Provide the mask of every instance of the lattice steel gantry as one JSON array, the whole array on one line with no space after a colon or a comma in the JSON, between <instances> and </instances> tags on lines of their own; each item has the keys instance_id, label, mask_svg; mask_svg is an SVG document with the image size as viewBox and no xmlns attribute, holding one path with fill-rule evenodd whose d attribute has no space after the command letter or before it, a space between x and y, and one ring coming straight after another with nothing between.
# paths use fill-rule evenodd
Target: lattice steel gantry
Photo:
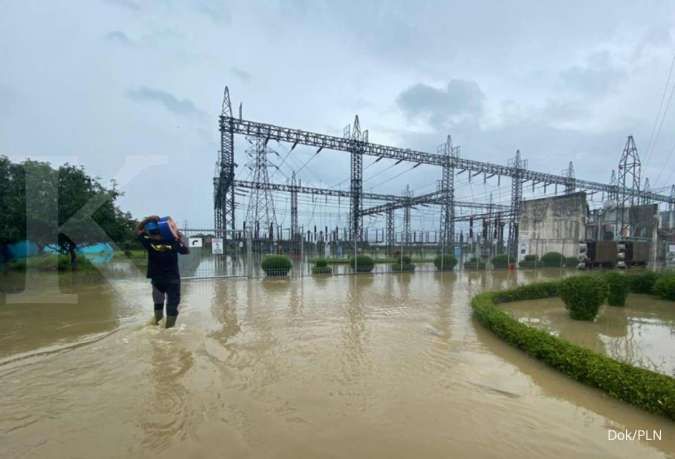
<instances>
[{"instance_id":1,"label":"lattice steel gantry","mask_svg":"<svg viewBox=\"0 0 675 459\"><path fill-rule=\"evenodd\" d=\"M235 224L235 217L234 170L235 166L234 159L234 128L229 90L226 85L219 120L219 128L221 137L220 156L216 164L217 172L216 180L214 180L214 215L216 236L227 239L229 230L234 238Z\"/></svg>"},{"instance_id":2,"label":"lattice steel gantry","mask_svg":"<svg viewBox=\"0 0 675 459\"><path fill-rule=\"evenodd\" d=\"M619 237L629 237L630 223L628 218L626 209L627 205L631 207L640 203L643 199L647 199L651 193L640 193L641 183L641 163L636 145L632 135L627 138L619 163L617 177L617 184L619 192L617 194L617 214L619 230ZM629 193L627 190L637 191L637 196L634 192Z\"/></svg>"},{"instance_id":3,"label":"lattice steel gantry","mask_svg":"<svg viewBox=\"0 0 675 459\"><path fill-rule=\"evenodd\" d=\"M452 142L452 138L448 134L446 142L438 147L438 153L446 157L446 161L442 166L442 178L440 184L440 190L442 194L442 199L440 225L440 230L441 244L448 250L452 251L452 245L454 241L455 228L454 221L455 208L454 177L455 173L453 159L458 157L458 147L453 147Z\"/></svg>"},{"instance_id":4,"label":"lattice steel gantry","mask_svg":"<svg viewBox=\"0 0 675 459\"><path fill-rule=\"evenodd\" d=\"M517 150L515 157L510 160L509 164L513 169L514 173L511 177L511 208L512 214L509 223L509 255L516 261L518 253L518 234L519 220L521 212L523 191L523 172L527 167L527 161L521 158L520 150Z\"/></svg>"}]
</instances>

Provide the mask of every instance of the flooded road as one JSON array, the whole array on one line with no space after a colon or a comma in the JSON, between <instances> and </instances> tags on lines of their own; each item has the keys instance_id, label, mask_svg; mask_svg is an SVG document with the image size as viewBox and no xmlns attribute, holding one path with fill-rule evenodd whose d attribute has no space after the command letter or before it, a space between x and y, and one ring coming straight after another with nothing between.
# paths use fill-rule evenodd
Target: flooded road
<instances>
[{"instance_id":1,"label":"flooded road","mask_svg":"<svg viewBox=\"0 0 675 459\"><path fill-rule=\"evenodd\" d=\"M80 296L77 304L7 304L0 298L0 457L93 457L408 458L675 457L675 423L610 398L557 373L500 341L472 319L469 298L478 292L560 275L558 271L534 273L426 273L320 277L285 280L202 280L183 283L184 302L176 329L167 330L150 325L151 303L146 281L121 279L98 285L74 282L68 287ZM608 441L608 430L660 429L661 441Z\"/></svg>"}]
</instances>

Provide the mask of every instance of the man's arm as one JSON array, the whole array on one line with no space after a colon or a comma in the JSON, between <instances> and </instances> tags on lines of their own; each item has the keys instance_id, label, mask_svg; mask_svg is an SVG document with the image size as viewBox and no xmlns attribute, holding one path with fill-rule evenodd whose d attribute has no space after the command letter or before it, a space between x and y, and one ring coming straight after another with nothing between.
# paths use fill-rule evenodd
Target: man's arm
<instances>
[{"instance_id":1,"label":"man's arm","mask_svg":"<svg viewBox=\"0 0 675 459\"><path fill-rule=\"evenodd\" d=\"M177 231L177 236L175 241L174 242L174 247L177 251L180 254L184 254L182 255L188 254L190 253L189 246L188 242L185 236L179 231Z\"/></svg>"}]
</instances>

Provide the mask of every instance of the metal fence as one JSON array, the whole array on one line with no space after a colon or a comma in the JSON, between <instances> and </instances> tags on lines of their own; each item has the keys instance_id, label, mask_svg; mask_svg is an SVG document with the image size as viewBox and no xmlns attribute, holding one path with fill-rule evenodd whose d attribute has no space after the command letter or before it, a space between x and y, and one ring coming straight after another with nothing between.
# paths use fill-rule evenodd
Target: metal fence
<instances>
[{"instance_id":1,"label":"metal fence","mask_svg":"<svg viewBox=\"0 0 675 459\"><path fill-rule=\"evenodd\" d=\"M367 272L373 273L430 272L441 270L481 270L515 268L534 269L555 267L562 268L577 268L578 242L560 239L523 241L519 244L518 259L511 258L508 242L478 238L465 241L459 240L447 245L434 241L414 240L402 232L395 234L393 245L380 240L357 242L335 238L327 240L309 233L292 239L275 239L256 237L253 232L242 231L230 232L219 238L213 229L182 229L190 247L190 254L179 257L181 273L184 278L235 277L260 278L270 276L287 276L296 277L318 275L344 275ZM564 255L555 262L541 260L541 255L552 251L560 252Z\"/></svg>"}]
</instances>

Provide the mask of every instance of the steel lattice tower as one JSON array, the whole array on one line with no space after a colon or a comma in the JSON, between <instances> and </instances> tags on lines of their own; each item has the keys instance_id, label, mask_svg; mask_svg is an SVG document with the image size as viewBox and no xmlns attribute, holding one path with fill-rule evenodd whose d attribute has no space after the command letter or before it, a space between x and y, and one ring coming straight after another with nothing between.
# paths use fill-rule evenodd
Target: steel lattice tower
<instances>
[{"instance_id":1,"label":"steel lattice tower","mask_svg":"<svg viewBox=\"0 0 675 459\"><path fill-rule=\"evenodd\" d=\"M565 185L565 194L569 194L574 192L576 187L575 180L575 174L574 165L572 161L570 161L567 169L565 174L569 181Z\"/></svg>"},{"instance_id":2,"label":"steel lattice tower","mask_svg":"<svg viewBox=\"0 0 675 459\"><path fill-rule=\"evenodd\" d=\"M629 236L630 225L625 207L631 207L640 203L639 197L633 191L639 192L641 185L641 163L637 149L632 135L628 137L619 162L617 178L618 193L617 200L618 210L617 214L619 227L619 235L624 236Z\"/></svg>"},{"instance_id":3,"label":"steel lattice tower","mask_svg":"<svg viewBox=\"0 0 675 459\"><path fill-rule=\"evenodd\" d=\"M404 208L404 230L403 237L404 243L407 247L411 241L410 235L411 231L411 205L406 205ZM412 196L412 193L408 184L406 188L403 193L409 200Z\"/></svg>"},{"instance_id":4,"label":"steel lattice tower","mask_svg":"<svg viewBox=\"0 0 675 459\"><path fill-rule=\"evenodd\" d=\"M234 132L231 103L228 86L225 87L219 122L219 126L221 137L220 156L216 164L216 176L214 180L214 220L216 236L228 239L228 230L230 230L232 239L234 237L235 223L235 205L234 180Z\"/></svg>"},{"instance_id":5,"label":"steel lattice tower","mask_svg":"<svg viewBox=\"0 0 675 459\"><path fill-rule=\"evenodd\" d=\"M356 114L353 126L350 133L348 126L345 131L346 136L350 138L352 144L351 153L351 175L350 190L352 194L350 204L350 239L360 242L362 235L362 221L361 210L363 206L363 199L362 195L363 185L363 143L368 143L368 130L361 132L359 118Z\"/></svg>"},{"instance_id":6,"label":"steel lattice tower","mask_svg":"<svg viewBox=\"0 0 675 459\"><path fill-rule=\"evenodd\" d=\"M393 249L395 245L395 208L389 208L386 212L386 242L389 254L393 253Z\"/></svg>"},{"instance_id":7,"label":"steel lattice tower","mask_svg":"<svg viewBox=\"0 0 675 459\"><path fill-rule=\"evenodd\" d=\"M291 184L293 188L291 190L291 239L294 240L299 237L298 212L298 194L297 187L299 184L296 180L296 174L294 170L292 173Z\"/></svg>"},{"instance_id":8,"label":"steel lattice tower","mask_svg":"<svg viewBox=\"0 0 675 459\"><path fill-rule=\"evenodd\" d=\"M516 260L518 253L518 227L522 204L523 186L523 177L522 179L523 170L527 168L527 161L522 159L520 151L517 149L515 158L511 160L509 165L514 169L511 178L511 203L512 215L509 224L509 240L510 256Z\"/></svg>"},{"instance_id":9,"label":"steel lattice tower","mask_svg":"<svg viewBox=\"0 0 675 459\"><path fill-rule=\"evenodd\" d=\"M458 148L452 146L452 138L448 134L446 142L438 147L438 153L444 155L447 159L442 168L442 178L440 184L440 189L443 193L443 200L441 208L440 231L441 242L447 250L452 250L452 245L454 241L454 216L455 212L454 183L454 164L453 159L458 156Z\"/></svg>"},{"instance_id":10,"label":"steel lattice tower","mask_svg":"<svg viewBox=\"0 0 675 459\"><path fill-rule=\"evenodd\" d=\"M276 227L276 218L273 198L272 193L268 186L270 182L269 181L267 154L268 150L263 139L256 139L255 144L253 167L254 171L252 182L263 185L259 188L254 189L250 192L246 216L246 222L255 223L261 228L267 229ZM273 231L271 230L270 239L274 239Z\"/></svg>"}]
</instances>

